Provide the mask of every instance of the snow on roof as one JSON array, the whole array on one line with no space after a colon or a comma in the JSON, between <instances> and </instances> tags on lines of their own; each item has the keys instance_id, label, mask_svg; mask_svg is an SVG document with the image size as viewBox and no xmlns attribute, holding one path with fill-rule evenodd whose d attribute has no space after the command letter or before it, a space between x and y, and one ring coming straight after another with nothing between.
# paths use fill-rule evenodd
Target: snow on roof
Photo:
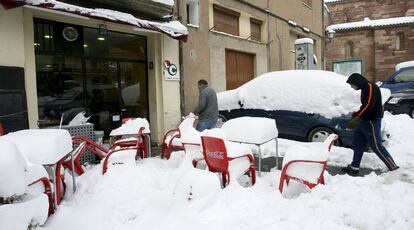
<instances>
[{"instance_id":1,"label":"snow on roof","mask_svg":"<svg viewBox=\"0 0 414 230\"><path fill-rule=\"evenodd\" d=\"M409 61L400 63L396 65L395 70L395 71L399 71L400 69L409 67L414 66L414 59L413 61Z\"/></svg>"},{"instance_id":2,"label":"snow on roof","mask_svg":"<svg viewBox=\"0 0 414 230\"><path fill-rule=\"evenodd\" d=\"M372 20L366 17L363 21L344 23L331 25L326 28L326 32L327 31L348 30L361 28L378 27L397 25L406 24L410 24L414 23L414 16L408 16L404 17L400 17L383 19Z\"/></svg>"},{"instance_id":3,"label":"snow on roof","mask_svg":"<svg viewBox=\"0 0 414 230\"><path fill-rule=\"evenodd\" d=\"M174 0L153 0L151 1L161 3L167 5L174 6Z\"/></svg>"},{"instance_id":4,"label":"snow on roof","mask_svg":"<svg viewBox=\"0 0 414 230\"><path fill-rule=\"evenodd\" d=\"M240 104L247 109L281 110L285 110L320 114L326 117L336 117L357 110L360 104L358 92L353 90L346 82L346 77L342 75L327 71L315 70L291 70L287 71L280 71L272 72L259 76L240 87L231 91L226 91L222 93L218 93L219 110L228 110L240 108Z\"/></svg>"},{"instance_id":5,"label":"snow on roof","mask_svg":"<svg viewBox=\"0 0 414 230\"><path fill-rule=\"evenodd\" d=\"M130 14L125 13L108 9L95 9L83 7L78 6L61 2L56 0L22 0L20 5L28 5L47 9L61 11L75 14L87 17L111 21L118 23L122 23L132 25L141 28L145 29L164 33L168 35L173 38L181 40L186 41L188 35L188 31L186 27L177 21L165 22L158 22L140 19ZM174 5L174 0L156 0L156 1L165 3ZM5 1L5 5L9 2Z\"/></svg>"},{"instance_id":6,"label":"snow on roof","mask_svg":"<svg viewBox=\"0 0 414 230\"><path fill-rule=\"evenodd\" d=\"M300 44L314 44L313 40L310 38L303 38L299 39L296 39L295 41L295 45Z\"/></svg>"},{"instance_id":7,"label":"snow on roof","mask_svg":"<svg viewBox=\"0 0 414 230\"><path fill-rule=\"evenodd\" d=\"M348 0L324 0L325 3L333 3L346 1Z\"/></svg>"}]
</instances>

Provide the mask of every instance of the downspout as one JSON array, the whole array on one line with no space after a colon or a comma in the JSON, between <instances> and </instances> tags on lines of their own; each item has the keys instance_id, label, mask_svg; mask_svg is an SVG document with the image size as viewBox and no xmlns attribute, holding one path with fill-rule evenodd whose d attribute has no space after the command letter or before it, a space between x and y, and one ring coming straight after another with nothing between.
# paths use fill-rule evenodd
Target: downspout
<instances>
[{"instance_id":1,"label":"downspout","mask_svg":"<svg viewBox=\"0 0 414 230\"><path fill-rule=\"evenodd\" d=\"M281 38L277 32L276 31L276 36L278 40L279 52L279 69L281 72L283 68L282 61L282 51Z\"/></svg>"},{"instance_id":2,"label":"downspout","mask_svg":"<svg viewBox=\"0 0 414 230\"><path fill-rule=\"evenodd\" d=\"M375 33L375 29L373 28L371 28L373 39L373 63L374 73L372 82L376 83L376 76L377 72L376 67L376 48Z\"/></svg>"},{"instance_id":3,"label":"downspout","mask_svg":"<svg viewBox=\"0 0 414 230\"><path fill-rule=\"evenodd\" d=\"M180 83L180 109L181 117L185 116L185 102L184 89L185 83L184 85L185 74L185 70L184 66L183 59L184 46L183 41L180 40L179 43L179 64L180 80L179 85ZM182 18L180 11L180 3L183 1L176 1L177 3L177 16L179 21L184 24Z\"/></svg>"},{"instance_id":4,"label":"downspout","mask_svg":"<svg viewBox=\"0 0 414 230\"><path fill-rule=\"evenodd\" d=\"M271 70L271 68L270 64L271 66L270 53L270 15L270 11L269 6L270 8L269 0L267 0L267 10L266 8L267 14L267 38L268 36L267 43L267 48L268 64L268 72L272 71Z\"/></svg>"}]
</instances>

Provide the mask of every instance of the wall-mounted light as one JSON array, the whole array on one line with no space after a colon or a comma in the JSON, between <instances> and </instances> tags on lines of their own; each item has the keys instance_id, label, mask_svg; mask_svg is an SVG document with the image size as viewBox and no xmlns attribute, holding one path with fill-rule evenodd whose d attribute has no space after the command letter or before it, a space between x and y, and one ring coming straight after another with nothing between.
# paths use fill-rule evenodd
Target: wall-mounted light
<instances>
[{"instance_id":1,"label":"wall-mounted light","mask_svg":"<svg viewBox=\"0 0 414 230\"><path fill-rule=\"evenodd\" d=\"M333 39L335 35L336 32L333 30L329 30L326 32L329 39Z\"/></svg>"}]
</instances>

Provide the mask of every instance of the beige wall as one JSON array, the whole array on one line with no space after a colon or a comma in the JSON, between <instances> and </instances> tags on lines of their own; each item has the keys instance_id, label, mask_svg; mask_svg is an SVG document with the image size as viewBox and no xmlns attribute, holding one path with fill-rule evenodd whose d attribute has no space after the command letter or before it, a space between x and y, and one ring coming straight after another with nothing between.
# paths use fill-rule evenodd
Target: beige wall
<instances>
[{"instance_id":1,"label":"beige wall","mask_svg":"<svg viewBox=\"0 0 414 230\"><path fill-rule=\"evenodd\" d=\"M293 27L285 21L266 13L240 1L232 0L199 0L200 26L196 28L189 27L189 42L184 44L183 53L184 81L183 79L185 112L189 113L195 106L198 100L198 92L196 86L197 81L201 78L205 78L215 90L219 92L226 89L225 60L225 48L255 54L255 76L259 75L269 71L294 69L294 54L289 50L294 50L291 46L295 36L312 38L315 42L315 53L318 59L318 69L322 68L321 65L323 42L322 0L313 0L311 7L307 6L300 0L266 0L244 1L252 3L257 7L265 9L269 6L271 12L287 20L294 20L299 26ZM213 9L213 3L240 13L239 24L240 36L228 35L208 30L214 26ZM260 43L246 40L250 35L250 17L264 21L261 28L262 34L262 39ZM184 23L186 19L186 0L179 0L179 16ZM307 27L311 32L304 32L302 27Z\"/></svg>"},{"instance_id":2,"label":"beige wall","mask_svg":"<svg viewBox=\"0 0 414 230\"><path fill-rule=\"evenodd\" d=\"M22 7L5 11L0 5L0 65L9 66L17 66L25 68L25 78L27 99L29 114L29 124L31 128L37 127L38 114L36 82L35 57L34 52L33 17L97 28L102 21L53 11ZM178 65L179 61L178 54L178 43L177 41L159 33L145 31L135 29L131 26L105 22L109 30L142 35L147 37L147 47L148 61L154 62L154 69L148 71L149 99L150 121L153 141L158 141L166 129L176 126L180 120L180 98L179 81L165 81L163 73L164 69L163 60L168 60Z\"/></svg>"}]
</instances>

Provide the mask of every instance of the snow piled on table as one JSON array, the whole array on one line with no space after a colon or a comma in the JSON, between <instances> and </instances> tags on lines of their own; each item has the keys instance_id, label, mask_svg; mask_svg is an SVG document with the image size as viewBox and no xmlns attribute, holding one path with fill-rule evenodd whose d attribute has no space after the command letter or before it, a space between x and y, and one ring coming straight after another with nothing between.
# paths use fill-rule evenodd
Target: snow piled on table
<instances>
[{"instance_id":1,"label":"snow piled on table","mask_svg":"<svg viewBox=\"0 0 414 230\"><path fill-rule=\"evenodd\" d=\"M275 139L278 135L278 131L276 126L276 122L274 119L255 117L241 117L232 119L223 124L222 128L225 132L228 140L251 143L261 144L273 139Z\"/></svg>"},{"instance_id":2,"label":"snow piled on table","mask_svg":"<svg viewBox=\"0 0 414 230\"><path fill-rule=\"evenodd\" d=\"M288 71L281 71L271 72L260 76L232 91L218 94L219 110L228 110L240 108L238 101L242 104L245 109L283 110L287 110L310 113L317 113L329 118L347 114L351 111L356 111L360 104L359 93L351 88L346 82L347 77L332 72L317 70L290 70Z\"/></svg>"},{"instance_id":3,"label":"snow piled on table","mask_svg":"<svg viewBox=\"0 0 414 230\"><path fill-rule=\"evenodd\" d=\"M143 133L150 133L150 131L149 122L144 118L135 118L127 121L118 128L111 131L110 136L128 135L137 134L138 134L139 129L142 127L144 127Z\"/></svg>"}]
</instances>

